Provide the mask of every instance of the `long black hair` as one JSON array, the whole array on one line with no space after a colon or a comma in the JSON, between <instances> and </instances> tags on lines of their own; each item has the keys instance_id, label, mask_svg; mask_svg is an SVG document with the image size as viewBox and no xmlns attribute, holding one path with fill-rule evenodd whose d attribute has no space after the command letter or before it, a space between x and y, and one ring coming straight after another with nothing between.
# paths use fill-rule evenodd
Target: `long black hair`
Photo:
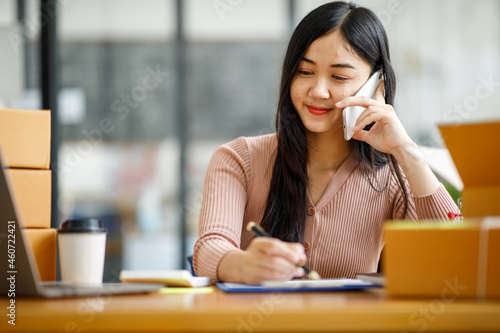
<instances>
[{"instance_id":1,"label":"long black hair","mask_svg":"<svg viewBox=\"0 0 500 333\"><path fill-rule=\"evenodd\" d=\"M297 26L290 40L283 65L276 120L277 142L277 149L266 207L261 225L273 236L288 242L303 242L306 214L308 180L307 165L308 147L305 128L293 106L290 91L292 81L296 74L301 61L311 43L317 39L338 29L356 53L371 66L373 73L383 68L385 83L385 102L393 106L396 86L395 74L390 62L390 58L387 35L381 22L371 10L349 3L339 1L323 5L310 12ZM400 170L393 155L384 154L364 142L351 140L352 147L357 156L361 166L374 190L379 191L386 190L375 188L370 179L369 175L378 169L390 163L397 177L407 202L407 194Z\"/></svg>"}]
</instances>

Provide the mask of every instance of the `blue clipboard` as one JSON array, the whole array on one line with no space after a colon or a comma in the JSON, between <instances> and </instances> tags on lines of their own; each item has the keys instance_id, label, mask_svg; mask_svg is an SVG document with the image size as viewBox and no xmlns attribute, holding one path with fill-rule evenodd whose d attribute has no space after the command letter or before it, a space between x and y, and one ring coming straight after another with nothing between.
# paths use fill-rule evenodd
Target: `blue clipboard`
<instances>
[{"instance_id":1,"label":"blue clipboard","mask_svg":"<svg viewBox=\"0 0 500 333\"><path fill-rule=\"evenodd\" d=\"M264 282L263 285L251 285L231 283L226 283L220 282L216 283L216 287L225 292L230 293L256 293L279 292L322 292L337 291L360 290L370 288L379 288L383 286L380 284L362 281L358 279L337 279L333 280L297 280L282 282Z\"/></svg>"}]
</instances>

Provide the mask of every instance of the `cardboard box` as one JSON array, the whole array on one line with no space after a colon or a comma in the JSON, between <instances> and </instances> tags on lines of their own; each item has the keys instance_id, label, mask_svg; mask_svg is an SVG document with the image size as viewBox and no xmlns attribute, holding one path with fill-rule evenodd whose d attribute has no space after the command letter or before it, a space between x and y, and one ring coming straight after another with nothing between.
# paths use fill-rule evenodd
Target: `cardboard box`
<instances>
[{"instance_id":1,"label":"cardboard box","mask_svg":"<svg viewBox=\"0 0 500 333\"><path fill-rule=\"evenodd\" d=\"M11 192L18 208L18 217L21 222L23 227L30 228L50 228L51 224L51 170L17 169L6 169L5 173L9 180L11 187Z\"/></svg>"},{"instance_id":2,"label":"cardboard box","mask_svg":"<svg viewBox=\"0 0 500 333\"><path fill-rule=\"evenodd\" d=\"M494 138L496 133L500 133L500 122L465 124L440 126L441 133L464 185L462 196L462 208L465 219L464 223L440 221L417 222L401 221L386 222L384 228L386 244L383 253L383 269L387 284L387 294L394 296L430 296L448 300L458 297L500 298L500 173L497 168L500 163L500 144Z\"/></svg>"},{"instance_id":3,"label":"cardboard box","mask_svg":"<svg viewBox=\"0 0 500 333\"><path fill-rule=\"evenodd\" d=\"M441 134L464 184L462 195L463 214L468 217L477 216L481 216L500 215L500 174L499 170L500 160L500 143L496 138L496 134L500 133L500 122L488 122L484 123L478 123L455 125L439 126Z\"/></svg>"},{"instance_id":4,"label":"cardboard box","mask_svg":"<svg viewBox=\"0 0 500 333\"><path fill-rule=\"evenodd\" d=\"M463 223L447 222L422 222L394 221L386 223L384 227L386 241L386 245L384 249L383 268L387 281L387 294L394 296L429 296L447 299L454 299L458 297L500 298L500 217L489 217L482 219L466 219Z\"/></svg>"},{"instance_id":5,"label":"cardboard box","mask_svg":"<svg viewBox=\"0 0 500 333\"><path fill-rule=\"evenodd\" d=\"M56 229L23 229L22 231L24 237L31 248L31 250L34 255L41 281L56 281L56 237L57 233Z\"/></svg>"},{"instance_id":6,"label":"cardboard box","mask_svg":"<svg viewBox=\"0 0 500 333\"><path fill-rule=\"evenodd\" d=\"M46 110L28 110L0 109L0 151L2 151L3 164L8 167L46 169L50 168L50 150L51 126L50 111Z\"/></svg>"}]
</instances>

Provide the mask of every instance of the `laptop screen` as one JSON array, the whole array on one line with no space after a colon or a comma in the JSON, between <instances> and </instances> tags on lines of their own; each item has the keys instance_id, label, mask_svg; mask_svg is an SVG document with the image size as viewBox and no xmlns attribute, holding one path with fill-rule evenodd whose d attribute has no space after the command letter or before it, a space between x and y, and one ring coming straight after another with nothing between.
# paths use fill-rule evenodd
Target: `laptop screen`
<instances>
[{"instance_id":1,"label":"laptop screen","mask_svg":"<svg viewBox=\"0 0 500 333\"><path fill-rule=\"evenodd\" d=\"M1 271L0 276L0 291L4 297L6 296L13 300L17 296L32 296L37 295L37 287L35 281L39 281L38 276L38 271L33 260L28 259L31 254L29 254L24 242L20 226L21 224L16 213L15 204L12 198L9 188L9 182L6 177L0 155L0 252L1 263L0 266Z\"/></svg>"}]
</instances>

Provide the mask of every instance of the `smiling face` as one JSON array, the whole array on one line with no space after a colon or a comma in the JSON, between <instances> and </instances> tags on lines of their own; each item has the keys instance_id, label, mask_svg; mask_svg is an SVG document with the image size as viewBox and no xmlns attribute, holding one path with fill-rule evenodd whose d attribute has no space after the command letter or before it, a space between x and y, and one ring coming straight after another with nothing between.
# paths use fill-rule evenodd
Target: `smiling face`
<instances>
[{"instance_id":1,"label":"smiling face","mask_svg":"<svg viewBox=\"0 0 500 333\"><path fill-rule=\"evenodd\" d=\"M357 55L351 48L339 30L335 30L334 32L316 39L309 47L299 65L297 73L292 81L290 91L293 104L309 134L314 133L338 132L338 135L342 136L342 109L335 108L335 103L348 96L353 96L366 81L372 70L371 66Z\"/></svg>"}]
</instances>

